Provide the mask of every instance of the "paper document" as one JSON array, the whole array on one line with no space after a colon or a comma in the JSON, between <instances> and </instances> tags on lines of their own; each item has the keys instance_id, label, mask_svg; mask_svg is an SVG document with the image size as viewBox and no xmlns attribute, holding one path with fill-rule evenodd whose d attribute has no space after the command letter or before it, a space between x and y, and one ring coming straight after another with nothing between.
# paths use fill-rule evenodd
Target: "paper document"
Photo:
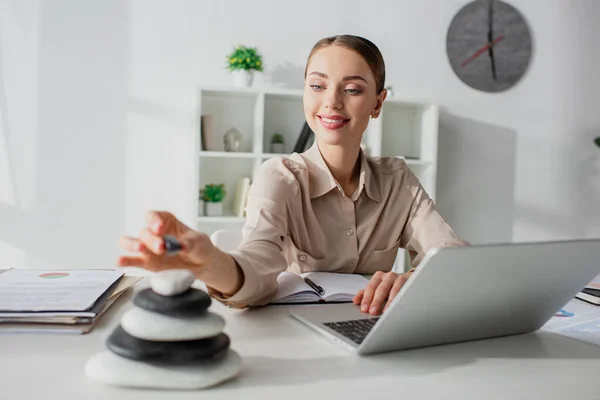
<instances>
[{"instance_id":1,"label":"paper document","mask_svg":"<svg viewBox=\"0 0 600 400\"><path fill-rule=\"evenodd\" d=\"M590 282L585 286L587 288L600 290L600 274L599 274Z\"/></svg>"},{"instance_id":2,"label":"paper document","mask_svg":"<svg viewBox=\"0 0 600 400\"><path fill-rule=\"evenodd\" d=\"M101 295L125 273L113 270L65 270L61 271L39 270L28 270L12 269L0 274L0 312L20 312L59 311L85 311L92 307Z\"/></svg>"},{"instance_id":3,"label":"paper document","mask_svg":"<svg viewBox=\"0 0 600 400\"><path fill-rule=\"evenodd\" d=\"M592 305L577 299L573 299L566 305L541 328L548 331L598 345L600 345L600 306Z\"/></svg>"}]
</instances>

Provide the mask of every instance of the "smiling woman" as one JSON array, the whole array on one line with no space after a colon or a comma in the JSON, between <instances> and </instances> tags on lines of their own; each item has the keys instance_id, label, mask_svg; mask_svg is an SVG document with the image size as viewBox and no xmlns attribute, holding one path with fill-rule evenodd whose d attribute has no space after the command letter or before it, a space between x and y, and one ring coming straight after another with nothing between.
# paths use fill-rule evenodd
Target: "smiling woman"
<instances>
[{"instance_id":1,"label":"smiling woman","mask_svg":"<svg viewBox=\"0 0 600 400\"><path fill-rule=\"evenodd\" d=\"M414 268L432 248L466 245L439 214L433 202L404 160L396 157L373 158L361 150L361 140L371 118L379 118L386 97L384 60L378 48L368 40L359 36L342 35L322 39L312 48L306 64L303 103L305 120L316 135L315 143L305 152L287 157L274 157L263 163L256 174L248 197L242 243L235 251L224 252L215 247L206 234L191 230L168 212L150 212L139 238L122 237L123 249L139 253L132 257L121 257L119 264L145 267L150 270L188 268L207 285L209 293L218 300L237 307L267 304L272 300L278 287L277 278L282 271L297 273L312 271L365 274L374 274L367 288L356 295L354 301L364 311L376 315L386 309L411 274L397 274L391 271L399 248L407 249ZM166 258L163 236L169 234L182 242L182 251Z\"/></svg>"}]
</instances>

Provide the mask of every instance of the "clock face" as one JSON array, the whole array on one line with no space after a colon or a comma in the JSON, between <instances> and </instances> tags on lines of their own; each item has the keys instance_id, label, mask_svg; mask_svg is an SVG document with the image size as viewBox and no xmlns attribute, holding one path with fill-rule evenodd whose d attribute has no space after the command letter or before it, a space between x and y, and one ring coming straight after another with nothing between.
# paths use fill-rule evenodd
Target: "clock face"
<instances>
[{"instance_id":1,"label":"clock face","mask_svg":"<svg viewBox=\"0 0 600 400\"><path fill-rule=\"evenodd\" d=\"M529 65L532 52L532 42L530 32L526 22L520 13L512 6L499 0L476 0L463 7L453 19L447 33L446 49L450 64L457 75L464 83L478 90L489 92L499 92L507 90L516 84L525 73Z\"/></svg>"}]
</instances>

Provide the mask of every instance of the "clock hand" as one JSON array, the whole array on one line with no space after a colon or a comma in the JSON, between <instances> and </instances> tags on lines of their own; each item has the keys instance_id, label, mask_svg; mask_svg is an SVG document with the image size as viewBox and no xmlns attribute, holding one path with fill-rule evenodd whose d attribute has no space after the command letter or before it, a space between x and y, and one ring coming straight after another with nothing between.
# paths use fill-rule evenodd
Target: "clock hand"
<instances>
[{"instance_id":1,"label":"clock hand","mask_svg":"<svg viewBox=\"0 0 600 400\"><path fill-rule=\"evenodd\" d=\"M466 66L469 63L485 52L489 48L498 43L504 39L504 35L502 35L498 37L492 42L487 44L462 63L461 66L462 67Z\"/></svg>"},{"instance_id":2,"label":"clock hand","mask_svg":"<svg viewBox=\"0 0 600 400\"><path fill-rule=\"evenodd\" d=\"M489 25L488 34L488 43L492 44L493 40L493 0L489 0L488 21ZM492 74L494 80L497 80L495 60L494 54L494 50L492 45L488 46L488 51L491 62Z\"/></svg>"}]
</instances>

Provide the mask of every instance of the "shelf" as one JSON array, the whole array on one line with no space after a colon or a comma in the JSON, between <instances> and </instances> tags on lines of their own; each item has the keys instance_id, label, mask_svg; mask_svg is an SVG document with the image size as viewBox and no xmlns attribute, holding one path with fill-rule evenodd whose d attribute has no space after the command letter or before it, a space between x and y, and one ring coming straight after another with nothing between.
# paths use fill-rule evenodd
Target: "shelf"
<instances>
[{"instance_id":1,"label":"shelf","mask_svg":"<svg viewBox=\"0 0 600 400\"><path fill-rule=\"evenodd\" d=\"M198 222L201 223L242 223L245 221L245 217L231 216L199 216L198 218Z\"/></svg>"},{"instance_id":2,"label":"shelf","mask_svg":"<svg viewBox=\"0 0 600 400\"><path fill-rule=\"evenodd\" d=\"M263 87L237 88L229 86L198 88L198 115L212 115L215 147L209 147L210 151L201 151L202 147L195 147L196 161L194 196L207 184L225 184L226 194L223 201L224 215L217 217L197 216L198 229L208 234L220 229L237 229L244 224L245 218L232 214L237 185L243 177L252 179L263 163L274 157L281 157L289 159L305 123L303 100L304 90L281 87ZM363 139L371 157L396 157L404 160L434 201L437 177L439 122L439 110L437 104L396 97L386 100L380 118L369 120ZM239 152L224 152L223 136L230 128L236 128L243 136ZM275 133L283 135L284 147L271 147L271 141ZM311 147L315 135L307 144ZM282 153L270 153L273 149Z\"/></svg>"},{"instance_id":3,"label":"shelf","mask_svg":"<svg viewBox=\"0 0 600 400\"><path fill-rule=\"evenodd\" d=\"M254 153L248 152L236 152L214 151L202 151L198 154L203 158L254 158Z\"/></svg>"}]
</instances>

